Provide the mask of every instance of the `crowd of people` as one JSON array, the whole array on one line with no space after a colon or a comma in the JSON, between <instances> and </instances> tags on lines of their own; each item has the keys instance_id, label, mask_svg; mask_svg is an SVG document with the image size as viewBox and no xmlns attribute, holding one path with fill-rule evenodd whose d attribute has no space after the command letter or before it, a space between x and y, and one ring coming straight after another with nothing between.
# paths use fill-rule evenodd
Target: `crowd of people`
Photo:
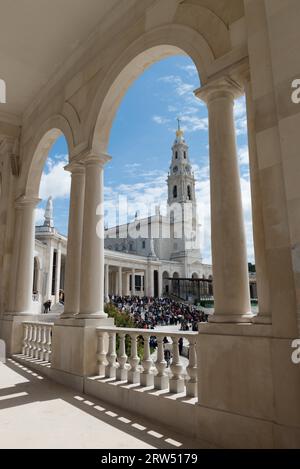
<instances>
[{"instance_id":1,"label":"crowd of people","mask_svg":"<svg viewBox=\"0 0 300 469\"><path fill-rule=\"evenodd\" d=\"M199 322L207 322L208 317L205 313L194 306L180 303L168 298L155 298L131 296L111 296L110 301L119 311L128 313L138 328L153 329L157 326L164 326L177 325L183 331L188 331L190 330L197 331Z\"/></svg>"}]
</instances>

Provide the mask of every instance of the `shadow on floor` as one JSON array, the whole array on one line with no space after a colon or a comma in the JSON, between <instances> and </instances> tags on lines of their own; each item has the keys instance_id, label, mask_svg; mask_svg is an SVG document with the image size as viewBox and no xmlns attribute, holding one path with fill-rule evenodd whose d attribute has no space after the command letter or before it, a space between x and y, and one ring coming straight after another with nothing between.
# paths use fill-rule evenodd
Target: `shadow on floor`
<instances>
[{"instance_id":1,"label":"shadow on floor","mask_svg":"<svg viewBox=\"0 0 300 469\"><path fill-rule=\"evenodd\" d=\"M117 429L147 444L159 449L194 448L210 448L209 444L193 440L177 433L167 427L165 427L129 413L125 411L86 395L73 390L48 379L37 372L30 369L10 358L5 365L20 376L29 380L4 388L0 388L0 410L36 402L48 401L60 399L70 404L80 410Z\"/></svg>"}]
</instances>

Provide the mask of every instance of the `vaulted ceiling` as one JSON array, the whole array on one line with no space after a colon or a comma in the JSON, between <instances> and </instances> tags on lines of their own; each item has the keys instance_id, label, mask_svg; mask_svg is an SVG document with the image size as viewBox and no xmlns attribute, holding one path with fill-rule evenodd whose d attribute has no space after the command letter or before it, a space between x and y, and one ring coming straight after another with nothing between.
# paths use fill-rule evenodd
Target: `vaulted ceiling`
<instances>
[{"instance_id":1,"label":"vaulted ceiling","mask_svg":"<svg viewBox=\"0 0 300 469\"><path fill-rule=\"evenodd\" d=\"M166 0L13 0L0 0L0 78L5 80L7 87L7 101L6 105L0 104L0 117L14 118L21 115L41 89L68 59L80 52L80 46L96 28L101 28L112 13L121 16L125 7L143 6L141 2L145 3L145 8L152 4ZM172 0L180 4L193 4L205 7L221 19L226 26L243 15L243 0Z\"/></svg>"}]
</instances>

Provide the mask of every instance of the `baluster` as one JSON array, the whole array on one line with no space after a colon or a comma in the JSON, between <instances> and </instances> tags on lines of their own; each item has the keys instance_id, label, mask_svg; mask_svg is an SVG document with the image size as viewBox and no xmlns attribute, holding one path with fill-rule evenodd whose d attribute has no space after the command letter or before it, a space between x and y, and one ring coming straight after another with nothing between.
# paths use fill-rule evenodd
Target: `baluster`
<instances>
[{"instance_id":1,"label":"baluster","mask_svg":"<svg viewBox=\"0 0 300 469\"><path fill-rule=\"evenodd\" d=\"M33 329L32 342L31 357L31 358L35 358L35 355L37 347L37 328L36 324L33 324Z\"/></svg>"},{"instance_id":2,"label":"baluster","mask_svg":"<svg viewBox=\"0 0 300 469\"><path fill-rule=\"evenodd\" d=\"M37 331L36 348L34 358L38 359L40 354L41 346L41 326L39 325L37 325Z\"/></svg>"},{"instance_id":3,"label":"baluster","mask_svg":"<svg viewBox=\"0 0 300 469\"><path fill-rule=\"evenodd\" d=\"M33 344L32 346L33 332L33 328L32 324L29 324L29 332L28 345L28 349L26 351L26 356L31 357L32 355L32 350Z\"/></svg>"},{"instance_id":4,"label":"baluster","mask_svg":"<svg viewBox=\"0 0 300 469\"><path fill-rule=\"evenodd\" d=\"M116 333L114 332L109 332L109 344L107 358L108 364L105 369L105 377L110 378L116 378L116 366L117 368L116 361L117 356L116 353Z\"/></svg>"},{"instance_id":5,"label":"baluster","mask_svg":"<svg viewBox=\"0 0 300 469\"><path fill-rule=\"evenodd\" d=\"M158 374L154 377L154 385L156 389L161 389L159 390L167 389L169 386L169 377L165 371L166 369L167 364L164 358L164 337L162 336L158 336L157 339L157 345L158 343L157 352L157 359L155 363Z\"/></svg>"},{"instance_id":6,"label":"baluster","mask_svg":"<svg viewBox=\"0 0 300 469\"><path fill-rule=\"evenodd\" d=\"M138 367L140 359L139 359L137 351L137 334L133 333L131 335L130 333L131 341L131 353L129 361L130 365L130 369L128 373L128 382L134 384L136 384L140 382L140 372L138 371Z\"/></svg>"},{"instance_id":7,"label":"baluster","mask_svg":"<svg viewBox=\"0 0 300 469\"><path fill-rule=\"evenodd\" d=\"M23 356L24 355L26 355L26 353L28 346L29 328L28 324L24 323L23 325L24 335L22 351Z\"/></svg>"},{"instance_id":8,"label":"baluster","mask_svg":"<svg viewBox=\"0 0 300 469\"><path fill-rule=\"evenodd\" d=\"M41 336L40 351L39 358L43 361L44 361L46 349L46 325L42 325Z\"/></svg>"},{"instance_id":9,"label":"baluster","mask_svg":"<svg viewBox=\"0 0 300 469\"><path fill-rule=\"evenodd\" d=\"M48 342L49 356L49 360L48 360L51 364L52 350L52 334L53 330L52 326L49 326Z\"/></svg>"},{"instance_id":10,"label":"baluster","mask_svg":"<svg viewBox=\"0 0 300 469\"><path fill-rule=\"evenodd\" d=\"M106 354L106 344L107 346L106 341L107 333L105 332L99 331L98 334L97 355L97 359L99 367L99 376L105 376L105 369L107 365Z\"/></svg>"},{"instance_id":11,"label":"baluster","mask_svg":"<svg viewBox=\"0 0 300 469\"><path fill-rule=\"evenodd\" d=\"M146 387L155 385L154 384L154 375L152 371L151 371L153 364L151 357L149 339L150 341L150 336L149 334L145 334L143 335L144 341L144 355L142 363L143 369L143 370L140 376L140 381L141 385Z\"/></svg>"},{"instance_id":12,"label":"baluster","mask_svg":"<svg viewBox=\"0 0 300 469\"><path fill-rule=\"evenodd\" d=\"M178 336L172 336L172 343L173 341L172 350L172 363L170 367L172 372L172 376L169 382L170 382L170 392L173 393L180 393L184 391L184 380L182 376L181 377L182 371L182 365L180 361L178 342Z\"/></svg>"},{"instance_id":13,"label":"baluster","mask_svg":"<svg viewBox=\"0 0 300 469\"><path fill-rule=\"evenodd\" d=\"M126 352L126 334L122 332L120 332L119 334L118 332L120 343L119 348L118 359L119 367L117 368L116 375L117 380L123 381L127 381L128 377L128 372L126 367L127 359L128 358Z\"/></svg>"},{"instance_id":14,"label":"baluster","mask_svg":"<svg viewBox=\"0 0 300 469\"><path fill-rule=\"evenodd\" d=\"M186 388L186 392L187 396L194 397L198 396L197 395L197 363L196 340L196 336L194 336L189 338L189 364L187 368L187 373L189 377L189 379L187 382Z\"/></svg>"},{"instance_id":15,"label":"baluster","mask_svg":"<svg viewBox=\"0 0 300 469\"><path fill-rule=\"evenodd\" d=\"M52 327L47 325L46 328L46 347L45 345L46 351L44 356L44 360L47 362L51 362L51 352L52 334Z\"/></svg>"}]
</instances>

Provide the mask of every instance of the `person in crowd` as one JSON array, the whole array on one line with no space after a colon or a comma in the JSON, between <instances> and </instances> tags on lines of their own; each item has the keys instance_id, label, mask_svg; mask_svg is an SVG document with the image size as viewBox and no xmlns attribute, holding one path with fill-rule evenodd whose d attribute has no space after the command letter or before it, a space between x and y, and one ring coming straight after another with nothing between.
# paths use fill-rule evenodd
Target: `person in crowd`
<instances>
[{"instance_id":1,"label":"person in crowd","mask_svg":"<svg viewBox=\"0 0 300 469\"><path fill-rule=\"evenodd\" d=\"M44 305L44 314L46 314L50 312L51 310L51 300L47 300L44 304L43 307Z\"/></svg>"},{"instance_id":2,"label":"person in crowd","mask_svg":"<svg viewBox=\"0 0 300 469\"><path fill-rule=\"evenodd\" d=\"M160 298L129 296L112 296L110 299L111 303L121 312L129 314L131 318L135 323L136 327L144 329L153 329L157 326L179 326L181 331L188 331L190 330L197 331L199 322L207 322L208 317L205 313L194 306L180 303L169 298Z\"/></svg>"}]
</instances>

